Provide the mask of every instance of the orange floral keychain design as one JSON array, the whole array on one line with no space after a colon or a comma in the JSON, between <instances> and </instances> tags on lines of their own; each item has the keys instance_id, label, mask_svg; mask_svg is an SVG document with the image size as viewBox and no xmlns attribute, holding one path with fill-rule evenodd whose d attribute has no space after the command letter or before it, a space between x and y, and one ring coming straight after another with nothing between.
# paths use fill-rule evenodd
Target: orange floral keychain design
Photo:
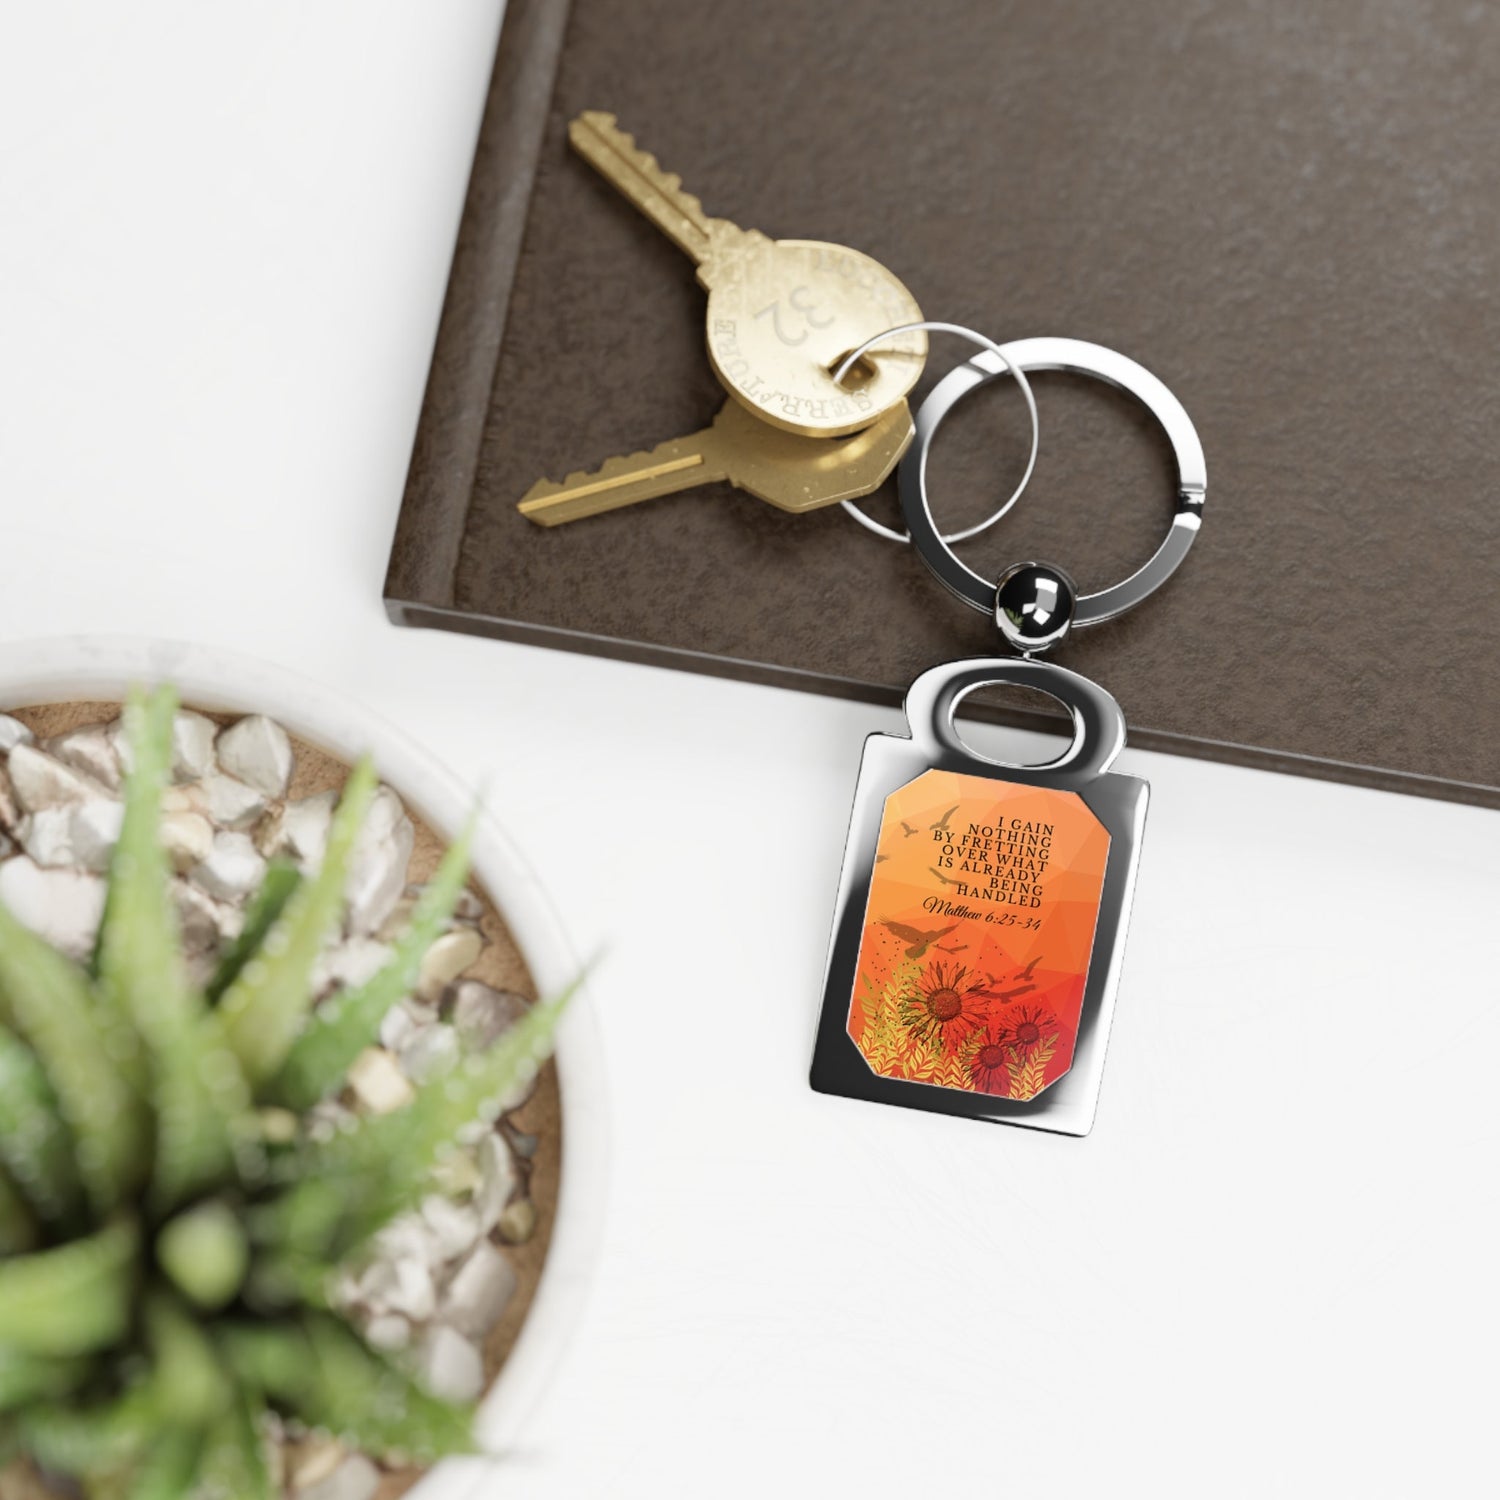
<instances>
[{"instance_id":1,"label":"orange floral keychain design","mask_svg":"<svg viewBox=\"0 0 1500 1500\"><path fill-rule=\"evenodd\" d=\"M916 437L898 472L901 500L914 548L951 593L994 616L1003 639L1021 655L964 660L933 668L917 678L905 698L910 738L876 733L866 741L839 890L811 1079L819 1091L1080 1135L1088 1133L1095 1115L1148 799L1147 783L1109 769L1125 743L1124 716L1110 694L1083 676L1036 658L1076 628L1114 617L1151 594L1181 563L1201 524L1207 477L1200 443L1185 411L1159 379L1116 352L1073 340L1035 339L999 346L961 329L986 351L945 376L916 416ZM1153 412L1172 442L1179 472L1176 508L1168 536L1142 570L1110 589L1081 597L1063 569L1035 562L1013 566L992 584L961 562L933 523L926 492L926 453L941 422L961 396L996 376L1045 369L1093 375L1132 393ZM1009 765L980 756L960 740L953 718L964 695L992 682L1040 689L1069 709L1075 736L1061 756L1041 766Z\"/></svg>"},{"instance_id":2,"label":"orange floral keychain design","mask_svg":"<svg viewBox=\"0 0 1500 1500\"><path fill-rule=\"evenodd\" d=\"M931 769L889 796L868 901L858 978L849 1017L850 1035L873 1071L882 1076L979 1091L992 1096L1029 1101L1066 1073L1071 1065L1110 841L1102 824L1086 814L1073 794Z\"/></svg>"}]
</instances>

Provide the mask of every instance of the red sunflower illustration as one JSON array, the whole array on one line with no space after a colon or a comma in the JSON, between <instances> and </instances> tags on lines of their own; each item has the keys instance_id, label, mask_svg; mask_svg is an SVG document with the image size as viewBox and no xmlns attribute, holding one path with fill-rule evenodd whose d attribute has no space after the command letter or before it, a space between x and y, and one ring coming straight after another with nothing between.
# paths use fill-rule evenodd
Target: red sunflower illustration
<instances>
[{"instance_id":1,"label":"red sunflower illustration","mask_svg":"<svg viewBox=\"0 0 1500 1500\"><path fill-rule=\"evenodd\" d=\"M1054 1015L1043 1005L1022 1003L1014 1007L1003 1019L996 1042L1018 1059L1023 1060L1035 1053L1049 1037L1055 1035L1058 1024Z\"/></svg>"},{"instance_id":2,"label":"red sunflower illustration","mask_svg":"<svg viewBox=\"0 0 1500 1500\"><path fill-rule=\"evenodd\" d=\"M984 1093L1004 1095L1008 1092L1013 1061L1012 1055L1001 1039L1002 1030L992 1028L971 1037L965 1046L963 1059L968 1075L976 1089Z\"/></svg>"},{"instance_id":3,"label":"red sunflower illustration","mask_svg":"<svg viewBox=\"0 0 1500 1500\"><path fill-rule=\"evenodd\" d=\"M901 1000L899 1010L901 1021L915 1038L928 1045L936 1045L944 1049L983 1023L984 1015L977 1001L985 985L984 979L971 973L965 965L938 960L931 964L918 981L916 987Z\"/></svg>"}]
</instances>

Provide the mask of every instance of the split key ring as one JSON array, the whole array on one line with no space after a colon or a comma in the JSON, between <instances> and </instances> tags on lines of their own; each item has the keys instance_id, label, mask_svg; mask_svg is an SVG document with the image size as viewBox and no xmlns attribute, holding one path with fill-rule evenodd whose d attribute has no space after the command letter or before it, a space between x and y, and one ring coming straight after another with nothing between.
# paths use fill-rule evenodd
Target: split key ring
<instances>
[{"instance_id":1,"label":"split key ring","mask_svg":"<svg viewBox=\"0 0 1500 1500\"><path fill-rule=\"evenodd\" d=\"M1008 354L1005 347L966 327L946 322L923 320L900 325L881 332L853 349L830 372L837 386L867 351L888 340L912 332L951 332L981 347L983 352L976 359L988 359L986 379L1008 372L1014 379L1026 403L1031 426L1031 440L1028 460L1020 481L1006 501L977 524L945 536L936 536L943 548L976 537L1004 517L1022 496L1034 472L1039 446L1039 419L1034 393L1023 367ZM903 544L913 541L913 536L876 522L849 499L841 502L843 510L868 530L888 540ZM922 426L919 415L916 421L916 442L921 443ZM969 366L965 365L945 378L943 385ZM937 393L937 388L924 404L924 411ZM940 414L932 429L943 419ZM925 475L925 451L922 467Z\"/></svg>"},{"instance_id":2,"label":"split key ring","mask_svg":"<svg viewBox=\"0 0 1500 1500\"><path fill-rule=\"evenodd\" d=\"M1150 559L1134 573L1115 585L1077 598L1070 615L1072 627L1102 623L1134 607L1163 584L1182 563L1199 531L1206 498L1206 463L1200 439L1183 405L1163 382L1138 363L1106 347L1070 338L1036 337L989 348L947 374L926 397L915 416L915 435L898 471L898 494L913 545L939 581L963 602L986 614L997 613L998 585L961 562L934 523L927 493L926 468L929 450L941 424L964 395L1006 372L1022 382L1022 371L1058 371L1095 377L1132 395L1152 413L1170 441L1178 471L1175 507L1168 533Z\"/></svg>"}]
</instances>

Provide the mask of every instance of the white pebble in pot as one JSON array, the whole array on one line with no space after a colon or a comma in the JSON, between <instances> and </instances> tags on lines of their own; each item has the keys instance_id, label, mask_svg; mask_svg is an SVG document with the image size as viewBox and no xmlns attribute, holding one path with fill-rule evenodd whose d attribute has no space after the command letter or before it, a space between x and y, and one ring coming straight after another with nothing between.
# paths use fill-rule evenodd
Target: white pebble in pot
<instances>
[{"instance_id":1,"label":"white pebble in pot","mask_svg":"<svg viewBox=\"0 0 1500 1500\"><path fill-rule=\"evenodd\" d=\"M436 1293L432 1275L424 1259L418 1256L409 1256L393 1262L377 1262L360 1282L361 1296L374 1311L399 1313L412 1320L421 1321L431 1317L436 1307Z\"/></svg>"},{"instance_id":2,"label":"white pebble in pot","mask_svg":"<svg viewBox=\"0 0 1500 1500\"><path fill-rule=\"evenodd\" d=\"M42 870L27 856L19 856L0 864L0 900L21 923L72 958L82 961L91 953L104 906L105 886L102 877L69 869Z\"/></svg>"},{"instance_id":3,"label":"white pebble in pot","mask_svg":"<svg viewBox=\"0 0 1500 1500\"><path fill-rule=\"evenodd\" d=\"M419 998L433 1004L439 1003L448 985L459 978L480 956L484 943L479 932L472 927L456 927L437 938L422 959L416 989Z\"/></svg>"},{"instance_id":4,"label":"white pebble in pot","mask_svg":"<svg viewBox=\"0 0 1500 1500\"><path fill-rule=\"evenodd\" d=\"M381 1024L379 1035L379 1040L383 1047L395 1051L420 1026L431 1024L437 1020L436 1009L408 999L397 1002L386 1015Z\"/></svg>"},{"instance_id":5,"label":"white pebble in pot","mask_svg":"<svg viewBox=\"0 0 1500 1500\"><path fill-rule=\"evenodd\" d=\"M465 1046L472 1050L485 1050L530 1008L525 998L513 992L497 990L479 980L463 980L453 987L452 1018L453 1024Z\"/></svg>"},{"instance_id":6,"label":"white pebble in pot","mask_svg":"<svg viewBox=\"0 0 1500 1500\"><path fill-rule=\"evenodd\" d=\"M394 1352L407 1348L411 1339L411 1324L405 1317L394 1313L384 1313L371 1318L365 1327L365 1337L372 1347L388 1352Z\"/></svg>"},{"instance_id":7,"label":"white pebble in pot","mask_svg":"<svg viewBox=\"0 0 1500 1500\"><path fill-rule=\"evenodd\" d=\"M293 768L293 751L285 729L264 715L251 715L221 732L217 744L217 757L223 770L272 799L285 796Z\"/></svg>"},{"instance_id":8,"label":"white pebble in pot","mask_svg":"<svg viewBox=\"0 0 1500 1500\"><path fill-rule=\"evenodd\" d=\"M192 810L205 811L210 819L223 829L246 830L258 821L266 807L266 799L261 792L236 778L216 772L206 777L188 792L190 805L196 803Z\"/></svg>"},{"instance_id":9,"label":"white pebble in pot","mask_svg":"<svg viewBox=\"0 0 1500 1500\"><path fill-rule=\"evenodd\" d=\"M170 891L175 907L185 948L190 957L216 950L223 942L237 937L242 927L242 915L232 907L217 902L186 880L172 880Z\"/></svg>"},{"instance_id":10,"label":"white pebble in pot","mask_svg":"<svg viewBox=\"0 0 1500 1500\"><path fill-rule=\"evenodd\" d=\"M0 832L14 833L20 820L21 815L8 774L3 764L0 764Z\"/></svg>"},{"instance_id":11,"label":"white pebble in pot","mask_svg":"<svg viewBox=\"0 0 1500 1500\"><path fill-rule=\"evenodd\" d=\"M456 1203L438 1193L425 1198L421 1207L421 1216L432 1234L437 1252L445 1261L454 1259L470 1250L479 1238L481 1231L478 1213L474 1207Z\"/></svg>"},{"instance_id":12,"label":"white pebble in pot","mask_svg":"<svg viewBox=\"0 0 1500 1500\"><path fill-rule=\"evenodd\" d=\"M386 966L393 954L391 946L368 938L356 937L336 944L321 954L314 967L310 982L313 989L319 993L333 985L353 989L365 983Z\"/></svg>"},{"instance_id":13,"label":"white pebble in pot","mask_svg":"<svg viewBox=\"0 0 1500 1500\"><path fill-rule=\"evenodd\" d=\"M70 819L70 836L76 863L86 869L102 873L108 869L122 827L124 807L120 801L93 800L73 807Z\"/></svg>"},{"instance_id":14,"label":"white pebble in pot","mask_svg":"<svg viewBox=\"0 0 1500 1500\"><path fill-rule=\"evenodd\" d=\"M190 878L206 893L221 900L234 901L242 900L260 885L265 873L266 864L247 834L235 832L222 832L215 835L209 857L195 868Z\"/></svg>"},{"instance_id":15,"label":"white pebble in pot","mask_svg":"<svg viewBox=\"0 0 1500 1500\"><path fill-rule=\"evenodd\" d=\"M432 1025L414 1029L400 1044L398 1058L403 1072L416 1083L422 1084L449 1071L457 1061L460 1053L459 1040L452 1027L441 1021Z\"/></svg>"},{"instance_id":16,"label":"white pebble in pot","mask_svg":"<svg viewBox=\"0 0 1500 1500\"><path fill-rule=\"evenodd\" d=\"M434 1324L425 1332L420 1351L420 1366L425 1385L434 1396L452 1402L468 1402L478 1397L484 1386L483 1362L479 1349L455 1329L444 1324Z\"/></svg>"},{"instance_id":17,"label":"white pebble in pot","mask_svg":"<svg viewBox=\"0 0 1500 1500\"><path fill-rule=\"evenodd\" d=\"M502 1253L487 1240L480 1242L454 1274L444 1294L439 1313L441 1320L472 1338L481 1339L490 1332L504 1312L517 1285L516 1273Z\"/></svg>"},{"instance_id":18,"label":"white pebble in pot","mask_svg":"<svg viewBox=\"0 0 1500 1500\"><path fill-rule=\"evenodd\" d=\"M80 728L56 737L46 743L46 750L58 759L91 777L110 790L118 790L122 783L122 768L106 726L96 725Z\"/></svg>"},{"instance_id":19,"label":"white pebble in pot","mask_svg":"<svg viewBox=\"0 0 1500 1500\"><path fill-rule=\"evenodd\" d=\"M44 808L67 805L107 795L107 790L99 782L32 746L19 744L10 754L8 762L9 775L17 801L23 810L34 813Z\"/></svg>"},{"instance_id":20,"label":"white pebble in pot","mask_svg":"<svg viewBox=\"0 0 1500 1500\"><path fill-rule=\"evenodd\" d=\"M8 715L0 714L0 753L9 753L18 745L29 745L34 743L34 734L20 720Z\"/></svg>"},{"instance_id":21,"label":"white pebble in pot","mask_svg":"<svg viewBox=\"0 0 1500 1500\"><path fill-rule=\"evenodd\" d=\"M71 824L73 808L69 806L52 806L42 808L25 819L19 831L22 846L35 863L44 868L61 868L71 866L75 863L71 839Z\"/></svg>"},{"instance_id":22,"label":"white pebble in pot","mask_svg":"<svg viewBox=\"0 0 1500 1500\"><path fill-rule=\"evenodd\" d=\"M416 1096L414 1090L390 1053L379 1047L368 1047L361 1053L349 1070L347 1081L359 1103L370 1113L387 1113L408 1103Z\"/></svg>"},{"instance_id":23,"label":"white pebble in pot","mask_svg":"<svg viewBox=\"0 0 1500 1500\"><path fill-rule=\"evenodd\" d=\"M373 933L381 926L405 891L407 871L415 840L415 829L394 791L382 785L377 791L351 857L346 892L349 930L358 933Z\"/></svg>"},{"instance_id":24,"label":"white pebble in pot","mask_svg":"<svg viewBox=\"0 0 1500 1500\"><path fill-rule=\"evenodd\" d=\"M262 852L269 856L283 854L291 857L307 870L320 866L325 853L336 797L334 792L324 792L315 796L287 803L267 822L261 837Z\"/></svg>"},{"instance_id":25,"label":"white pebble in pot","mask_svg":"<svg viewBox=\"0 0 1500 1500\"><path fill-rule=\"evenodd\" d=\"M372 1500L378 1491L380 1483L380 1473L372 1461L362 1454L351 1454L342 1460L331 1474L312 1485L295 1491L295 1500Z\"/></svg>"},{"instance_id":26,"label":"white pebble in pot","mask_svg":"<svg viewBox=\"0 0 1500 1500\"><path fill-rule=\"evenodd\" d=\"M497 1132L490 1131L480 1141L477 1148L480 1182L473 1198L485 1232L493 1228L519 1185L519 1174L509 1146Z\"/></svg>"},{"instance_id":27,"label":"white pebble in pot","mask_svg":"<svg viewBox=\"0 0 1500 1500\"><path fill-rule=\"evenodd\" d=\"M218 726L206 716L187 710L177 712L173 722L171 754L171 769L174 780L178 782L196 781L208 773L213 767L215 737L218 733Z\"/></svg>"},{"instance_id":28,"label":"white pebble in pot","mask_svg":"<svg viewBox=\"0 0 1500 1500\"><path fill-rule=\"evenodd\" d=\"M196 812L185 811L163 814L160 825L161 841L175 870L184 873L207 858L212 849L214 830L207 818Z\"/></svg>"}]
</instances>

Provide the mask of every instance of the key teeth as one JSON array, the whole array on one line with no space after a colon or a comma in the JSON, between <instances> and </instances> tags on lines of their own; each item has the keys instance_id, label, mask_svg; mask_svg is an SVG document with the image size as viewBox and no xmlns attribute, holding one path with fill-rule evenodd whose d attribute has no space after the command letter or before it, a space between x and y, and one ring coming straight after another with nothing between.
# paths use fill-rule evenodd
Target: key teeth
<instances>
[{"instance_id":1,"label":"key teeth","mask_svg":"<svg viewBox=\"0 0 1500 1500\"><path fill-rule=\"evenodd\" d=\"M592 131L597 134L612 135L629 140L632 139L619 127L617 115L612 112L592 110L587 110L582 112L571 121L569 127L570 137L576 140L581 133Z\"/></svg>"},{"instance_id":2,"label":"key teeth","mask_svg":"<svg viewBox=\"0 0 1500 1500\"><path fill-rule=\"evenodd\" d=\"M523 502L548 498L568 492L581 485L609 479L656 456L661 445L637 450L631 453L613 456L594 469L572 471L558 482L542 479L535 483L523 498Z\"/></svg>"},{"instance_id":3,"label":"key teeth","mask_svg":"<svg viewBox=\"0 0 1500 1500\"><path fill-rule=\"evenodd\" d=\"M577 149L580 145L580 136L591 134L612 137L615 151L630 159L637 171L689 216L707 220L701 201L697 196L683 190L681 175L664 169L654 154L639 147L633 135L619 127L617 117L611 113L587 110L570 124L570 138Z\"/></svg>"}]
</instances>

